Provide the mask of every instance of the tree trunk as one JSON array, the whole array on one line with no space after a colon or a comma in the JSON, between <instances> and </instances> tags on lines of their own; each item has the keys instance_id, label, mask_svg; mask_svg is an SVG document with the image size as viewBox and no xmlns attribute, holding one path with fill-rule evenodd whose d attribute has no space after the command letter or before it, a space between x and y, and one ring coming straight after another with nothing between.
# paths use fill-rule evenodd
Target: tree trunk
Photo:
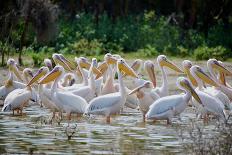
<instances>
[{"instance_id":1,"label":"tree trunk","mask_svg":"<svg viewBox=\"0 0 232 155\"><path fill-rule=\"evenodd\" d=\"M25 40L28 27L29 23L29 21L27 17L24 24L24 26L23 30L20 40L19 57L18 58L19 65L23 65L22 58L22 53L23 47L25 44Z\"/></svg>"},{"instance_id":2,"label":"tree trunk","mask_svg":"<svg viewBox=\"0 0 232 155\"><path fill-rule=\"evenodd\" d=\"M1 65L2 66L6 65L5 64L5 57L4 59L5 55L4 50L1 50L2 58L1 62L2 60Z\"/></svg>"}]
</instances>

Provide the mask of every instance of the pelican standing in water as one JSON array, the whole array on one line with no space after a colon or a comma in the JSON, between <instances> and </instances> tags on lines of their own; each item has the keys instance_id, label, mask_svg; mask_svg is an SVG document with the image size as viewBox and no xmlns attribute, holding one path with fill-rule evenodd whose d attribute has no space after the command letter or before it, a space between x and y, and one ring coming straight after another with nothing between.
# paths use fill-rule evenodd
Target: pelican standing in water
<instances>
[{"instance_id":1,"label":"pelican standing in water","mask_svg":"<svg viewBox=\"0 0 232 155\"><path fill-rule=\"evenodd\" d=\"M47 86L43 87L45 86L41 84L39 84L38 88L38 92L39 98L42 103L41 104L52 111L53 112L53 116L52 118L56 117L55 116L55 112L58 112L59 110L58 108L52 100L51 94L51 90L47 88ZM27 85L28 86L29 86L36 82L47 74L49 71L48 67L41 67L34 76L29 82Z\"/></svg>"},{"instance_id":2,"label":"pelican standing in water","mask_svg":"<svg viewBox=\"0 0 232 155\"><path fill-rule=\"evenodd\" d=\"M152 83L149 81L144 82L141 86L139 86L130 92L129 95L136 93L136 95L139 101L138 105L143 117L143 121L145 122L145 115L149 109L149 106L155 101L160 98L158 94L149 92L147 92L143 89L146 88L151 88Z\"/></svg>"},{"instance_id":3,"label":"pelican standing in water","mask_svg":"<svg viewBox=\"0 0 232 155\"><path fill-rule=\"evenodd\" d=\"M207 114L212 114L217 116L221 118L225 121L226 120L225 109L224 104L217 98L204 92L203 84L203 80L206 83L216 87L218 86L216 82L209 77L199 66L195 65L191 67L190 71L193 76L196 80L198 84L198 87L195 89L200 98L202 102L202 106L198 106L199 112L200 110L204 117L204 122L207 122L208 120ZM196 100L193 99L193 103L195 106L199 104L196 103Z\"/></svg>"},{"instance_id":4,"label":"pelican standing in water","mask_svg":"<svg viewBox=\"0 0 232 155\"><path fill-rule=\"evenodd\" d=\"M137 77L136 73L134 73L133 69L130 68L123 59L119 59L118 61L117 59L117 69L119 84L119 92L109 94L100 96L95 98L91 101L90 102L86 109L86 114L102 115L106 116L106 122L109 123L110 123L110 116L114 114L118 114L120 111L120 110L124 105L126 101L126 96L127 96L125 87L123 82L122 75L121 71L122 71L131 76L136 77Z\"/></svg>"},{"instance_id":5,"label":"pelican standing in water","mask_svg":"<svg viewBox=\"0 0 232 155\"><path fill-rule=\"evenodd\" d=\"M58 89L58 82L62 79L65 74L64 68L63 67L58 65L59 66L55 66L51 72L49 73L38 82L40 84L44 84L54 81L51 88L51 94L52 102L58 107L61 112L65 111L67 115L68 120L71 120L71 114L73 113L80 114L84 113L87 103L82 97L75 95L68 91Z\"/></svg>"},{"instance_id":6,"label":"pelican standing in water","mask_svg":"<svg viewBox=\"0 0 232 155\"><path fill-rule=\"evenodd\" d=\"M173 117L180 114L184 111L187 106L187 104L191 98L192 95L200 104L202 104L202 100L201 100L196 92L193 88L188 79L183 77L179 77L177 80L177 87L185 92L184 94L174 95L163 97L157 100L150 106L149 110L146 115L147 120L148 119L157 120L167 120L167 124L170 124Z\"/></svg>"},{"instance_id":7,"label":"pelican standing in water","mask_svg":"<svg viewBox=\"0 0 232 155\"><path fill-rule=\"evenodd\" d=\"M165 66L176 71L176 72L183 73L181 69L180 69L175 65L167 59L165 55L159 55L157 58L157 62L162 74L162 85L161 87L157 87L152 90L152 91L156 93L161 97L167 96L169 95L167 75L164 69L164 65ZM154 81L154 79L151 79L151 81ZM152 78L151 76L150 78Z\"/></svg>"},{"instance_id":8,"label":"pelican standing in water","mask_svg":"<svg viewBox=\"0 0 232 155\"><path fill-rule=\"evenodd\" d=\"M25 88L25 84L21 82L18 82L21 81L23 81L21 75L20 75L14 59L9 59L7 62L7 63L9 70L9 77L6 81L4 85L0 87L0 99L5 99L8 94L14 90L18 88ZM17 77L18 81L16 80L14 78L14 74Z\"/></svg>"}]
</instances>

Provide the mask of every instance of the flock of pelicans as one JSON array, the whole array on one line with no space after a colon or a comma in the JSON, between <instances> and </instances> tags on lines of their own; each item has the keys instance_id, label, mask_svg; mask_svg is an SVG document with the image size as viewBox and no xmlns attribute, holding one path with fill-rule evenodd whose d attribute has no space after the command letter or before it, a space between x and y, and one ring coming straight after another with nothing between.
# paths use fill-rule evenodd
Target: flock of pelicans
<instances>
[{"instance_id":1,"label":"flock of pelicans","mask_svg":"<svg viewBox=\"0 0 232 155\"><path fill-rule=\"evenodd\" d=\"M31 100L51 110L53 117L66 113L68 120L71 120L71 114L76 114L81 117L83 115L104 115L106 118L106 122L110 123L110 116L120 114L125 106L131 108L140 110L143 117L143 121L150 119L155 121L158 120L167 120L167 124L171 123L172 118L180 115L184 111L187 106L191 105L195 110L198 118L207 123L210 115L226 122L232 108L232 87L226 82L225 77L232 74L232 72L225 68L222 62L212 59L207 60L208 75L201 67L196 65L192 65L191 61L185 59L182 63L182 70L163 55L157 56L157 63L162 75L162 84L159 88L156 84L155 70L154 63L149 60L144 62L139 59L135 60L131 67L118 55L114 55L107 53L104 57L104 61L98 63L94 57L90 63L85 57L75 58L75 63L67 59L61 54L53 54L52 59L56 65L54 68L51 59L44 59L44 66L38 69L35 75L30 68L21 69L13 59L9 59L7 63L9 70L9 77L0 89L0 99L4 101L2 112L13 111L13 116L16 112L20 116L24 107L29 106L29 101ZM165 71L166 67L179 73L186 74L186 77L178 77L176 84L179 89L183 90L183 94L169 95L167 75ZM125 85L124 80L127 75L133 83L134 89L130 89ZM143 80L141 72L144 68L150 80Z\"/></svg>"}]
</instances>

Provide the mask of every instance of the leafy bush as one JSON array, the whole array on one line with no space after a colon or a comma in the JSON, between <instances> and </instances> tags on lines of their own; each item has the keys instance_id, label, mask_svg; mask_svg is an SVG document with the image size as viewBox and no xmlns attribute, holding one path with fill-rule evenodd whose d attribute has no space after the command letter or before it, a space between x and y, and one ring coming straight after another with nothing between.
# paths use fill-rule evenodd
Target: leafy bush
<instances>
[{"instance_id":1,"label":"leafy bush","mask_svg":"<svg viewBox=\"0 0 232 155\"><path fill-rule=\"evenodd\" d=\"M76 42L73 44L71 46L73 50L76 54L80 54L88 56L93 55L100 55L103 50L102 45L103 44L99 42L99 41L95 39L91 41L89 41L86 39L82 39L77 42Z\"/></svg>"},{"instance_id":2,"label":"leafy bush","mask_svg":"<svg viewBox=\"0 0 232 155\"><path fill-rule=\"evenodd\" d=\"M194 56L196 60L206 60L210 58L215 58L221 60L225 60L231 56L230 51L224 47L220 46L212 47L205 46L201 46L197 48L194 51Z\"/></svg>"},{"instance_id":3,"label":"leafy bush","mask_svg":"<svg viewBox=\"0 0 232 155\"><path fill-rule=\"evenodd\" d=\"M141 53L140 55L144 57L153 57L158 55L158 52L155 47L153 47L150 45L146 45L146 47L142 49L140 49L136 52Z\"/></svg>"}]
</instances>

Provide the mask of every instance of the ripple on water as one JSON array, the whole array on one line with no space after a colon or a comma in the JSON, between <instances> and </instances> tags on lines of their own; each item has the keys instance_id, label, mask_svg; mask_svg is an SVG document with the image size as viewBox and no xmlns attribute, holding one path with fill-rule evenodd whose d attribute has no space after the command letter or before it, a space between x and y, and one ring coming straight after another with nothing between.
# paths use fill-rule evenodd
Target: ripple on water
<instances>
[{"instance_id":1,"label":"ripple on water","mask_svg":"<svg viewBox=\"0 0 232 155\"><path fill-rule=\"evenodd\" d=\"M46 124L44 120L47 120L51 118L51 114L48 110L37 105L33 105L24 109L24 113L27 115L19 116L13 116L12 113L4 113L0 112L0 154L6 152L10 154L17 153L27 154L32 152L36 153L57 154L135 154L151 154L167 152L177 154L182 152L181 145L177 136L176 127L188 124L189 120L194 118L195 114L190 111L183 113L181 117L181 121L175 118L172 126L168 126L162 121L155 124L151 122L143 123L141 118L141 114L136 110L132 110L127 108L124 109L123 115L112 117L112 124L106 124L104 117L97 116L92 119L81 118L81 120L77 120L77 118L73 117L74 119L69 126L76 126L76 132L70 141L67 140L65 129L67 125L67 121L61 121L61 125L58 125L56 121L51 124Z\"/></svg>"}]
</instances>

